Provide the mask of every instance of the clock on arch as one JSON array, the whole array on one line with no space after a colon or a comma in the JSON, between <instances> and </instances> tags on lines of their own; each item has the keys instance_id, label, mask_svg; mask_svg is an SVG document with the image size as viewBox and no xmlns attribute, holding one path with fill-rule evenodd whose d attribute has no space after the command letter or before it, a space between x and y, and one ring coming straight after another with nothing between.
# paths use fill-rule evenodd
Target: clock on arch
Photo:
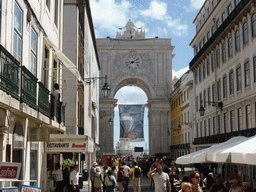
<instances>
[{"instance_id":1,"label":"clock on arch","mask_svg":"<svg viewBox=\"0 0 256 192\"><path fill-rule=\"evenodd\" d=\"M140 66L141 60L140 62L140 58L134 55L128 55L130 56L126 57L125 61L125 65L130 68L132 68Z\"/></svg>"}]
</instances>

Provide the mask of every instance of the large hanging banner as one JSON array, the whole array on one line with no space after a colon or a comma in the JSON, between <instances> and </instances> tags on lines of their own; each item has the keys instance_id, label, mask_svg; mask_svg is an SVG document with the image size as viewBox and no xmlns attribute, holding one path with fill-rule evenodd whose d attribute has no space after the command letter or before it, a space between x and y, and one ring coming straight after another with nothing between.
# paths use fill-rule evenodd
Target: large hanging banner
<instances>
[{"instance_id":1,"label":"large hanging banner","mask_svg":"<svg viewBox=\"0 0 256 192\"><path fill-rule=\"evenodd\" d=\"M120 126L120 138L130 138L132 142L144 141L143 123L144 115L144 111L145 105L119 105Z\"/></svg>"}]
</instances>

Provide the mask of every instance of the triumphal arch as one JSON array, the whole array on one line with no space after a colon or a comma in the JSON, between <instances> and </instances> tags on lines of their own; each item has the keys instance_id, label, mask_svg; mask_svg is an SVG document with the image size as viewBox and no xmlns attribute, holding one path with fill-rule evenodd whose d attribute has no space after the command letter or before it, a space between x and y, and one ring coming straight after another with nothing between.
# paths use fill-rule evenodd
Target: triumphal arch
<instances>
[{"instance_id":1,"label":"triumphal arch","mask_svg":"<svg viewBox=\"0 0 256 192\"><path fill-rule=\"evenodd\" d=\"M148 106L149 132L149 154L153 155L157 153L168 153L171 143L170 138L170 130L171 126L170 115L170 106L168 98L169 98L172 90L172 59L174 56L173 51L174 47L171 43L171 39L154 37L156 38L145 38L145 31L141 28L137 28L133 22L130 19L123 29L117 32L116 38L109 38L111 37L97 39L97 47L99 55L99 59L101 66L100 76L104 76L107 75L107 82L111 89L109 97L107 98L100 97L100 105L99 107L100 117L99 121L100 133L100 156L104 153L114 153L114 127L108 123L109 119L114 117L114 108L117 102L114 98L118 90L125 86L133 85L142 89L146 94L148 98L147 108ZM106 82L102 79L100 82L100 88Z\"/></svg>"}]
</instances>

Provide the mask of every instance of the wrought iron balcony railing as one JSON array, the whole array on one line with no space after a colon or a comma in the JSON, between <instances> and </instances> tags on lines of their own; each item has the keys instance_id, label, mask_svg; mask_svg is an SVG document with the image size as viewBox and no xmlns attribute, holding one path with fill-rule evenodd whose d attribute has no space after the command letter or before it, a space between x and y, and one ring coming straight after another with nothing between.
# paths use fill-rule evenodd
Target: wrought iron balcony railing
<instances>
[{"instance_id":1,"label":"wrought iron balcony railing","mask_svg":"<svg viewBox=\"0 0 256 192\"><path fill-rule=\"evenodd\" d=\"M49 90L40 82L38 82L39 88L38 106L39 113L40 112L48 117L50 117L50 113L49 100Z\"/></svg>"},{"instance_id":2,"label":"wrought iron balcony railing","mask_svg":"<svg viewBox=\"0 0 256 192\"><path fill-rule=\"evenodd\" d=\"M4 48L1 44L0 46L0 89L6 92L6 93L19 100L20 98L20 88L19 90L20 84L20 63Z\"/></svg>"},{"instance_id":3,"label":"wrought iron balcony railing","mask_svg":"<svg viewBox=\"0 0 256 192\"><path fill-rule=\"evenodd\" d=\"M21 69L22 73L22 77L21 96L21 102L25 102L27 104L31 107L35 109L37 109L37 102L36 104L37 98L37 79L26 67L22 66Z\"/></svg>"},{"instance_id":4,"label":"wrought iron balcony railing","mask_svg":"<svg viewBox=\"0 0 256 192\"><path fill-rule=\"evenodd\" d=\"M219 143L224 142L231 138L235 136L244 136L248 137L256 135L256 128L249 128L251 129L247 129L233 132L226 133L215 135L203 137L197 138L195 138L193 144L196 145L208 144Z\"/></svg>"}]
</instances>

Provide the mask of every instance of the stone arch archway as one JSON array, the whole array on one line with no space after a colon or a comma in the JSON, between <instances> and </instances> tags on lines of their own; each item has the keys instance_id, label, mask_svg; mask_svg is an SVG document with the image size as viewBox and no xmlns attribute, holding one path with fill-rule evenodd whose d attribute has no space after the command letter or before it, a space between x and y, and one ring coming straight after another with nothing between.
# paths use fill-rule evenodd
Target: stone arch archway
<instances>
[{"instance_id":1,"label":"stone arch archway","mask_svg":"<svg viewBox=\"0 0 256 192\"><path fill-rule=\"evenodd\" d=\"M130 31L127 29L123 36L120 31L118 32L116 38L109 38L97 39L97 47L99 55L99 59L101 66L100 76L108 75L108 83L111 89L109 98L100 98L100 104L99 108L100 112L100 142L100 154L114 152L114 128L108 124L108 120L110 117L114 118L114 108L117 102L114 98L116 92L125 86L132 85L139 87L145 92L148 98L148 102L147 106L149 111L148 117L149 121L149 152L151 156L157 153L169 153L170 143L171 143L169 134L170 124L170 109L169 98L172 88L172 59L174 56L172 52L174 48L171 44L171 39L161 39L159 38L145 39L145 31L138 31L135 25L132 25L135 31L130 37L126 34ZM104 84L104 80L100 80L100 87Z\"/></svg>"}]
</instances>

